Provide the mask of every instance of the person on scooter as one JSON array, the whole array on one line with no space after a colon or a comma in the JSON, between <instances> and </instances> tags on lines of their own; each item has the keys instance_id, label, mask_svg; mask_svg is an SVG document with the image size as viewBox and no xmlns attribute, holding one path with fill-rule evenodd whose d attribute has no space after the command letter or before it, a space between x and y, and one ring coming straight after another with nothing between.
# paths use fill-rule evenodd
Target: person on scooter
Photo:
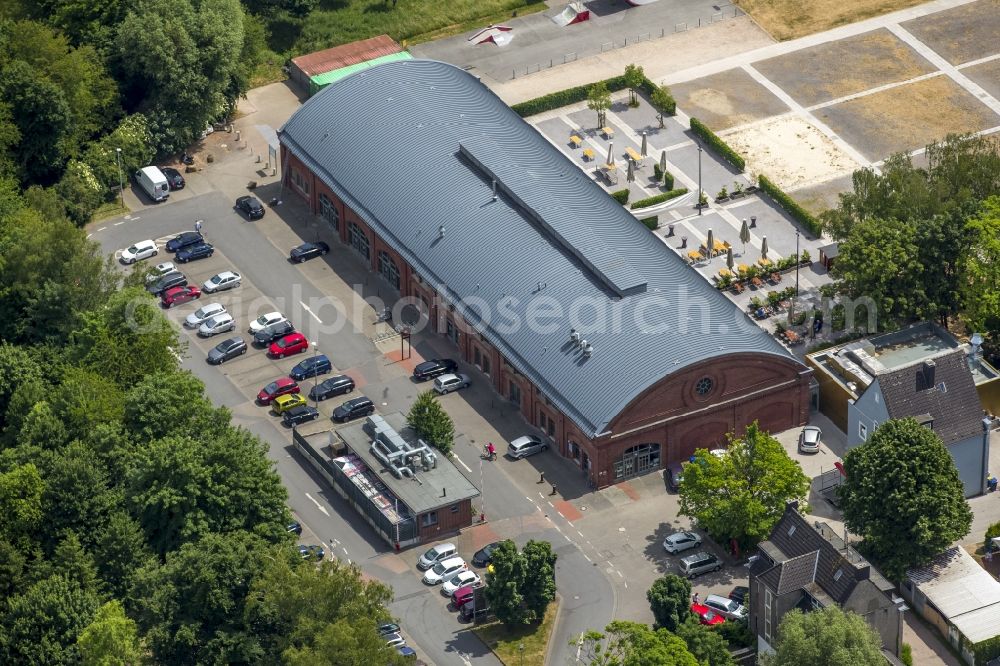
<instances>
[{"instance_id":1,"label":"person on scooter","mask_svg":"<svg viewBox=\"0 0 1000 666\"><path fill-rule=\"evenodd\" d=\"M496 453L495 448L492 442L489 442L487 446L487 452L489 460L496 460Z\"/></svg>"}]
</instances>

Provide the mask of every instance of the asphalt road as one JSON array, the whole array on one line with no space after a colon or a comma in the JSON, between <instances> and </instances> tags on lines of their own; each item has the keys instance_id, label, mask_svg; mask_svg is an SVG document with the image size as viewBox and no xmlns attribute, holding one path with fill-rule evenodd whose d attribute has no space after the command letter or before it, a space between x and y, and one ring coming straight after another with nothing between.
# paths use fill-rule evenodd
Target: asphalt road
<instances>
[{"instance_id":1,"label":"asphalt road","mask_svg":"<svg viewBox=\"0 0 1000 666\"><path fill-rule=\"evenodd\" d=\"M243 275L243 285L220 298L239 322L236 331L245 334L249 321L265 311L280 310L328 356L339 371L348 370L363 392L373 398L381 412L405 411L424 385L416 385L399 366L388 363L372 341L343 316L356 307L355 317L373 317L373 309L362 302L337 302L316 286L358 283L356 289L367 293L364 274L345 248L335 246L327 257L298 266L286 261L288 247L278 247L271 239L284 223L270 210L263 220L249 223L232 210L230 200L217 192L141 210L126 219L113 219L94 226L92 237L109 254L145 238L162 239L192 228L196 219L203 220L203 232L217 250L215 257L179 267L193 283L200 283L219 270L234 269ZM335 557L357 563L365 573L392 586L396 600L389 606L423 657L436 664L499 664L479 639L457 622L437 588L423 586L416 571L400 566L400 560L357 513L322 481L291 446L290 434L251 399L269 379L284 374L296 360L266 361L261 350L251 349L247 355L217 368L204 363L204 353L218 341L201 341L190 331L182 332L190 347L181 365L202 379L213 402L231 408L234 422L248 429L269 444L269 453L287 489L290 507L304 526L303 541L323 544ZM550 541L558 554L557 585L563 598L562 621L554 640L553 663L572 663L575 652L567 645L571 637L590 627L600 628L613 617L614 589L580 550L549 521L524 521L525 528L513 537L521 544L532 538ZM479 465L480 444L458 437L455 453L472 471L468 476L478 488L481 474L488 491L488 509L491 521L538 515L539 509L497 464ZM170 312L177 319L199 307L197 301ZM434 352L415 339L414 347L428 355ZM162 251L150 263L169 260L172 256ZM444 397L444 403L464 399L458 394ZM488 387L475 385L466 391L490 391Z\"/></svg>"}]
</instances>

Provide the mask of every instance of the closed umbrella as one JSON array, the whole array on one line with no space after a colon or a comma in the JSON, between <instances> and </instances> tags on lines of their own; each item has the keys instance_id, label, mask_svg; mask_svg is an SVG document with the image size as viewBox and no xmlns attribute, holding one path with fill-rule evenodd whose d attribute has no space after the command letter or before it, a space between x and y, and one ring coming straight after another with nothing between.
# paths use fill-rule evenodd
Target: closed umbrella
<instances>
[{"instance_id":1,"label":"closed umbrella","mask_svg":"<svg viewBox=\"0 0 1000 666\"><path fill-rule=\"evenodd\" d=\"M642 133L642 139L640 153L642 157L647 157L647 136L645 130Z\"/></svg>"},{"instance_id":2,"label":"closed umbrella","mask_svg":"<svg viewBox=\"0 0 1000 666\"><path fill-rule=\"evenodd\" d=\"M635 180L634 162L630 160L628 161L627 182L634 182Z\"/></svg>"},{"instance_id":3,"label":"closed umbrella","mask_svg":"<svg viewBox=\"0 0 1000 666\"><path fill-rule=\"evenodd\" d=\"M714 253L714 235L712 229L707 229L707 235L706 246L709 257L712 257Z\"/></svg>"},{"instance_id":4,"label":"closed umbrella","mask_svg":"<svg viewBox=\"0 0 1000 666\"><path fill-rule=\"evenodd\" d=\"M665 172L667 168L666 151L661 151L660 162L660 168L662 172Z\"/></svg>"},{"instance_id":5,"label":"closed umbrella","mask_svg":"<svg viewBox=\"0 0 1000 666\"><path fill-rule=\"evenodd\" d=\"M766 259L768 250L767 240L766 236L762 237L761 254L761 259Z\"/></svg>"},{"instance_id":6,"label":"closed umbrella","mask_svg":"<svg viewBox=\"0 0 1000 666\"><path fill-rule=\"evenodd\" d=\"M734 259L734 255L732 247L728 247L727 252L726 263L729 270L732 271L734 267L735 263Z\"/></svg>"},{"instance_id":7,"label":"closed umbrella","mask_svg":"<svg viewBox=\"0 0 1000 666\"><path fill-rule=\"evenodd\" d=\"M745 255L745 248L746 244L750 242L750 233L748 225L746 219L743 219L741 228L739 236L740 240L743 245L743 252Z\"/></svg>"},{"instance_id":8,"label":"closed umbrella","mask_svg":"<svg viewBox=\"0 0 1000 666\"><path fill-rule=\"evenodd\" d=\"M606 162L609 166L610 165L614 164L613 141L609 145L609 149L608 156Z\"/></svg>"}]
</instances>

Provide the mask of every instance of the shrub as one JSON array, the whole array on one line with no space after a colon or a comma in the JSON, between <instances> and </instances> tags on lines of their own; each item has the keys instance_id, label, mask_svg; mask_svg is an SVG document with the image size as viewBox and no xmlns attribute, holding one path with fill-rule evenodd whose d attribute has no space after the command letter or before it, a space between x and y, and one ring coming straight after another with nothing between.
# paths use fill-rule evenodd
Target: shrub
<instances>
[{"instance_id":1,"label":"shrub","mask_svg":"<svg viewBox=\"0 0 1000 666\"><path fill-rule=\"evenodd\" d=\"M724 140L719 137L695 117L691 117L690 122L690 127L693 132L707 143L709 147L721 157L725 159L737 168L743 171L746 165L744 158L728 145Z\"/></svg>"},{"instance_id":2,"label":"shrub","mask_svg":"<svg viewBox=\"0 0 1000 666\"><path fill-rule=\"evenodd\" d=\"M688 192L687 187L673 190L651 197L637 201L631 204L631 209L635 210L636 209L652 206L682 195Z\"/></svg>"},{"instance_id":3,"label":"shrub","mask_svg":"<svg viewBox=\"0 0 1000 666\"><path fill-rule=\"evenodd\" d=\"M759 187L783 209L818 238L822 233L821 223L811 214L803 208L768 178L764 175L759 176Z\"/></svg>"},{"instance_id":4,"label":"shrub","mask_svg":"<svg viewBox=\"0 0 1000 666\"><path fill-rule=\"evenodd\" d=\"M674 186L674 178L672 174L668 171L663 171L663 179L664 187L668 190L673 190Z\"/></svg>"},{"instance_id":5,"label":"shrub","mask_svg":"<svg viewBox=\"0 0 1000 666\"><path fill-rule=\"evenodd\" d=\"M716 626L716 630L731 646L740 648L751 647L756 644L756 638L750 630L745 622L733 621L728 621Z\"/></svg>"},{"instance_id":6,"label":"shrub","mask_svg":"<svg viewBox=\"0 0 1000 666\"><path fill-rule=\"evenodd\" d=\"M988 553L989 552L991 540L996 537L1000 537L1000 522L997 522L990 525L985 532L984 547Z\"/></svg>"},{"instance_id":7,"label":"shrub","mask_svg":"<svg viewBox=\"0 0 1000 666\"><path fill-rule=\"evenodd\" d=\"M611 196L622 205L625 205L628 201L630 193L628 188L613 192L612 191Z\"/></svg>"},{"instance_id":8,"label":"shrub","mask_svg":"<svg viewBox=\"0 0 1000 666\"><path fill-rule=\"evenodd\" d=\"M654 178L658 181L663 177L664 173L660 167L659 162L654 162L653 169L654 174Z\"/></svg>"},{"instance_id":9,"label":"shrub","mask_svg":"<svg viewBox=\"0 0 1000 666\"><path fill-rule=\"evenodd\" d=\"M651 216L653 217L644 218L640 220L647 228L651 230L655 230L659 228L658 216Z\"/></svg>"},{"instance_id":10,"label":"shrub","mask_svg":"<svg viewBox=\"0 0 1000 666\"><path fill-rule=\"evenodd\" d=\"M904 642L902 645L900 656L900 660L907 666L913 666L912 648L909 644Z\"/></svg>"},{"instance_id":11,"label":"shrub","mask_svg":"<svg viewBox=\"0 0 1000 666\"><path fill-rule=\"evenodd\" d=\"M514 112L523 117L529 116L587 100L590 89L599 81L592 83L559 91L520 103L511 107ZM625 81L625 76L621 75L607 79L603 81L609 91L614 92L622 90L628 87ZM650 98L658 86L645 77L639 88ZM676 103L671 96L665 110L668 115L674 115L676 111Z\"/></svg>"}]
</instances>

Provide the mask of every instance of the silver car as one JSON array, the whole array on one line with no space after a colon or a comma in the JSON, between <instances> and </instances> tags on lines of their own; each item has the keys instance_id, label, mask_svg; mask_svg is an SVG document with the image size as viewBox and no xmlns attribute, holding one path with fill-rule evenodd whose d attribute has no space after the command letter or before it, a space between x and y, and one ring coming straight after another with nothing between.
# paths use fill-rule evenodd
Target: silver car
<instances>
[{"instance_id":1,"label":"silver car","mask_svg":"<svg viewBox=\"0 0 1000 666\"><path fill-rule=\"evenodd\" d=\"M215 316L201 324L198 330L198 335L202 337L211 337L220 333L227 332L234 330L236 326L235 321L232 316L227 313L223 313Z\"/></svg>"},{"instance_id":2,"label":"silver car","mask_svg":"<svg viewBox=\"0 0 1000 666\"><path fill-rule=\"evenodd\" d=\"M741 620L745 618L747 613L746 608L738 602L723 596L711 594L702 603L713 611L729 620Z\"/></svg>"},{"instance_id":3,"label":"silver car","mask_svg":"<svg viewBox=\"0 0 1000 666\"><path fill-rule=\"evenodd\" d=\"M185 320L184 325L189 328L198 328L208 320L218 315L226 314L226 308L221 304L216 302L207 304L201 307L193 313L189 314Z\"/></svg>"},{"instance_id":4,"label":"silver car","mask_svg":"<svg viewBox=\"0 0 1000 666\"><path fill-rule=\"evenodd\" d=\"M157 264L146 277L146 283L152 283L169 274L177 272L175 265L170 261Z\"/></svg>"},{"instance_id":5,"label":"silver car","mask_svg":"<svg viewBox=\"0 0 1000 666\"><path fill-rule=\"evenodd\" d=\"M666 551L671 554L675 554L686 550L700 546L702 542L700 536L690 531L679 531L671 534L666 537L663 542L663 546Z\"/></svg>"},{"instance_id":6,"label":"silver car","mask_svg":"<svg viewBox=\"0 0 1000 666\"><path fill-rule=\"evenodd\" d=\"M445 374L438 377L434 380L434 390L439 394L443 395L462 388L466 388L470 386L470 381L468 376L463 374Z\"/></svg>"},{"instance_id":7,"label":"silver car","mask_svg":"<svg viewBox=\"0 0 1000 666\"><path fill-rule=\"evenodd\" d=\"M202 290L206 293L212 293L239 287L241 279L240 274L232 271L225 271L214 276L204 283Z\"/></svg>"},{"instance_id":8,"label":"silver car","mask_svg":"<svg viewBox=\"0 0 1000 666\"><path fill-rule=\"evenodd\" d=\"M511 459L518 459L542 452L546 450L549 445L536 437L527 435L518 438L509 443L507 454Z\"/></svg>"},{"instance_id":9,"label":"silver car","mask_svg":"<svg viewBox=\"0 0 1000 666\"><path fill-rule=\"evenodd\" d=\"M822 436L821 429L815 426L805 426L800 433L798 445L798 450L803 453L818 453L820 449L821 437Z\"/></svg>"}]
</instances>

